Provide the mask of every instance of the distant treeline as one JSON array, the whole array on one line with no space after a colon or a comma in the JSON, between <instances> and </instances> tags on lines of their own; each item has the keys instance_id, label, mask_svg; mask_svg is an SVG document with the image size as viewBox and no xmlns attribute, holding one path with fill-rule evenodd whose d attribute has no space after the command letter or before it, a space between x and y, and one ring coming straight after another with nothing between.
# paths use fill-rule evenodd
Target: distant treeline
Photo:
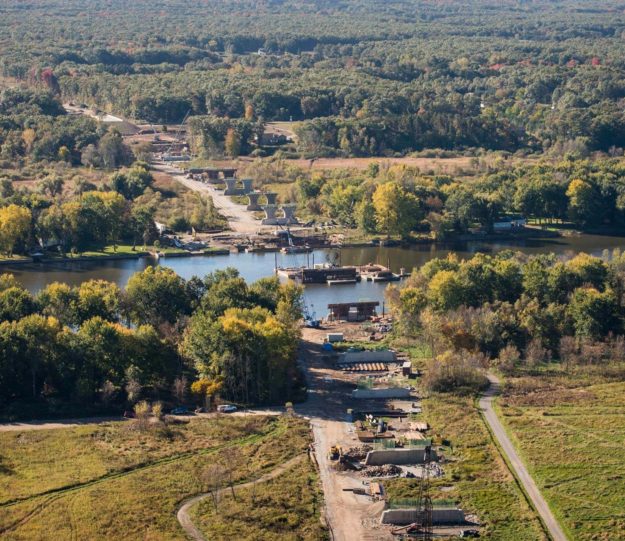
<instances>
[{"instance_id":1,"label":"distant treeline","mask_svg":"<svg viewBox=\"0 0 625 541\"><path fill-rule=\"evenodd\" d=\"M187 113L253 120L312 120L301 127L298 152L314 154L402 154L425 148L481 148L532 151L572 142L586 150L617 151L625 146L623 35L625 31L625 14L617 1L610 0L591 6L581 0L555 0L551 2L492 2L488 0L435 3L423 0L374 2L364 0L303 2L299 0L256 2L248 0L194 4L173 0L158 6L143 0L129 4L115 0L104 11L98 2L73 0L62 4L8 2L1 23L11 37L0 59L2 74L59 91L65 97L153 123L178 123Z\"/></svg>"}]
</instances>

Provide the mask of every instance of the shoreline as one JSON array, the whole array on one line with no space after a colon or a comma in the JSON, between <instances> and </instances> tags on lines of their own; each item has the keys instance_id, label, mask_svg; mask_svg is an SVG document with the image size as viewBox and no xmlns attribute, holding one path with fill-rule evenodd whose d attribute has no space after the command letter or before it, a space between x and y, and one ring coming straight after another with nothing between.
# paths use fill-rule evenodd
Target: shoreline
<instances>
[{"instance_id":1,"label":"shoreline","mask_svg":"<svg viewBox=\"0 0 625 541\"><path fill-rule=\"evenodd\" d=\"M86 256L55 258L35 258L31 257L12 260L4 259L0 259L0 268L34 264L49 265L59 263L64 264L69 263L92 262L124 260L131 260L145 258L151 258L156 259L161 258L184 257L213 256L226 255L230 254L230 250L226 248L221 249L209 250L203 253L193 252L175 252L171 253L143 252L135 254L117 254L98 256Z\"/></svg>"},{"instance_id":2,"label":"shoreline","mask_svg":"<svg viewBox=\"0 0 625 541\"><path fill-rule=\"evenodd\" d=\"M523 233L510 234L461 235L444 240L430 239L425 238L404 240L392 239L388 241L383 239L362 240L351 242L347 241L339 244L327 243L316 244L310 246L310 250L325 249L385 247L396 247L408 249L412 246L429 246L443 248L451 246L455 243L478 242L495 242L502 241L506 242L552 238L564 238L568 236L559 231L534 229L530 228ZM139 259L146 257L158 260L159 259L212 256L223 256L238 253L232 250L233 246L224 246L204 251L190 252L159 252L155 250L145 252L114 254L98 256L86 256L55 258L37 258L29 257L12 260L6 259L0 259L0 268L15 267L37 264L44 266L49 266L55 264L62 264L88 262L98 262ZM265 251L279 251L280 247L274 250Z\"/></svg>"}]
</instances>

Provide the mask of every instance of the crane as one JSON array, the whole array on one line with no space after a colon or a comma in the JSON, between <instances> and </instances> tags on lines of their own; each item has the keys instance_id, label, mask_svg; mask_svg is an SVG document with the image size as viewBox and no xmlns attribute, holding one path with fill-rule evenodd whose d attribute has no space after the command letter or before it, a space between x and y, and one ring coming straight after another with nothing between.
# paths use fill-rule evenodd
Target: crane
<instances>
[{"instance_id":1,"label":"crane","mask_svg":"<svg viewBox=\"0 0 625 541\"><path fill-rule=\"evenodd\" d=\"M182 129L189 116L191 112L190 108L185 115L175 134L174 139L170 146L165 153L165 156L171 156L171 153L173 148L176 143L178 143L180 135L182 131Z\"/></svg>"}]
</instances>

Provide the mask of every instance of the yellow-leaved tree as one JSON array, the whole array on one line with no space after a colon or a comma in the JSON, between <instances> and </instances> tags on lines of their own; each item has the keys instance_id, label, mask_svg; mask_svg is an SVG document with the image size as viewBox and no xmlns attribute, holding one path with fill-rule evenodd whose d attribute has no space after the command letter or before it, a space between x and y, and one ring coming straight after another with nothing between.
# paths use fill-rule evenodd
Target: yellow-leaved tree
<instances>
[{"instance_id":1,"label":"yellow-leaved tree","mask_svg":"<svg viewBox=\"0 0 625 541\"><path fill-rule=\"evenodd\" d=\"M373 195L372 200L375 211L375 218L378 225L378 229L386 234L387 238L393 235L398 235L402 237L406 237L414 227L420 218L422 213L419 205L419 201L415 195L409 192L397 182L388 182L378 185Z\"/></svg>"},{"instance_id":2,"label":"yellow-leaved tree","mask_svg":"<svg viewBox=\"0 0 625 541\"><path fill-rule=\"evenodd\" d=\"M25 245L30 235L32 215L28 208L12 204L0 209L0 246L3 252L11 257L15 248L18 243Z\"/></svg>"}]
</instances>

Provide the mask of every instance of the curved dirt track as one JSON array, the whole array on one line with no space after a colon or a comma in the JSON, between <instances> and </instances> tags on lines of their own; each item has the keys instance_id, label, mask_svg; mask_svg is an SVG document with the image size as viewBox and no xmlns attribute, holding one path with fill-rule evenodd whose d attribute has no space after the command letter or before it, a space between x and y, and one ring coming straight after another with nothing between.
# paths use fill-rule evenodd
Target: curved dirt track
<instances>
[{"instance_id":1,"label":"curved dirt track","mask_svg":"<svg viewBox=\"0 0 625 541\"><path fill-rule=\"evenodd\" d=\"M207 541L200 530L193 524L189 512L192 506L211 496L211 493L202 493L187 500L182 503L177 512L177 519L189 538L195 541ZM277 477L302 460L306 455L302 454L295 457L277 467L273 470L254 480L233 486L234 488L243 489L251 487L258 483L264 483ZM225 493L230 487L221 488L217 493L219 495Z\"/></svg>"},{"instance_id":2,"label":"curved dirt track","mask_svg":"<svg viewBox=\"0 0 625 541\"><path fill-rule=\"evenodd\" d=\"M556 541L567 541L567 538L540 491L510 440L493 407L493 400L500 392L500 381L496 376L488 374L490 385L479 401L480 408L493 436L497 441L515 475L522 485L532 504L539 514L552 539Z\"/></svg>"}]
</instances>

